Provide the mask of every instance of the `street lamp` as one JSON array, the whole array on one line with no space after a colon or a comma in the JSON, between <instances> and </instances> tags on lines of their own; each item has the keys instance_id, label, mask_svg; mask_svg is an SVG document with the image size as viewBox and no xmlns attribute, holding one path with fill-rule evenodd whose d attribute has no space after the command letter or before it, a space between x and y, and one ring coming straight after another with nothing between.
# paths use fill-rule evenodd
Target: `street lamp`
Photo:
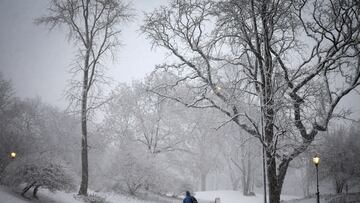
<instances>
[{"instance_id":1,"label":"street lamp","mask_svg":"<svg viewBox=\"0 0 360 203\"><path fill-rule=\"evenodd\" d=\"M317 203L320 203L320 199L319 188L318 173L318 168L320 161L320 157L317 155L315 155L312 159L313 163L315 164L316 170L316 174L317 190L317 194L316 192L317 198Z\"/></svg>"},{"instance_id":2,"label":"street lamp","mask_svg":"<svg viewBox=\"0 0 360 203\"><path fill-rule=\"evenodd\" d=\"M11 152L10 155L11 159L15 159L16 155L16 153L15 152Z\"/></svg>"}]
</instances>

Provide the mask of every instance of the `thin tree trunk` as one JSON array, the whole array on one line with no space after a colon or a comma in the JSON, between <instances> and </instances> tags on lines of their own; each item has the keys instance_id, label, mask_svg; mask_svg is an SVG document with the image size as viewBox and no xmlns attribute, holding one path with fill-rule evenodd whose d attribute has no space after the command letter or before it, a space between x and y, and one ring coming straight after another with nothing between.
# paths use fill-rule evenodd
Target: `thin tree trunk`
<instances>
[{"instance_id":1,"label":"thin tree trunk","mask_svg":"<svg viewBox=\"0 0 360 203\"><path fill-rule=\"evenodd\" d=\"M338 194L342 193L345 183L345 181L341 180L336 180L335 183L335 187L336 185L335 190L336 188L336 193Z\"/></svg>"},{"instance_id":2,"label":"thin tree trunk","mask_svg":"<svg viewBox=\"0 0 360 203\"><path fill-rule=\"evenodd\" d=\"M38 190L40 186L41 185L37 185L37 187L36 185L33 191L33 196L34 198L38 198L37 195Z\"/></svg>"},{"instance_id":3,"label":"thin tree trunk","mask_svg":"<svg viewBox=\"0 0 360 203\"><path fill-rule=\"evenodd\" d=\"M241 178L237 178L232 168L231 167L231 163L228 162L229 173L229 177L232 185L232 189L235 190L237 190L239 185L240 179Z\"/></svg>"},{"instance_id":4,"label":"thin tree trunk","mask_svg":"<svg viewBox=\"0 0 360 203\"><path fill-rule=\"evenodd\" d=\"M245 196L249 195L250 193L251 175L251 167L250 152L248 148L247 151L246 156L243 160L242 163L244 167L244 172L242 176L243 194ZM246 157L247 161L245 162L244 160Z\"/></svg>"},{"instance_id":5,"label":"thin tree trunk","mask_svg":"<svg viewBox=\"0 0 360 203\"><path fill-rule=\"evenodd\" d=\"M82 172L82 176L81 183L79 191L79 195L83 195L87 196L88 180L88 155L87 134L87 106L88 84L88 74L89 58L90 50L88 50L85 57L85 65L83 82L81 110L81 129L82 133L81 152Z\"/></svg>"},{"instance_id":6,"label":"thin tree trunk","mask_svg":"<svg viewBox=\"0 0 360 203\"><path fill-rule=\"evenodd\" d=\"M208 176L204 173L202 173L201 176L201 191L206 191L206 176Z\"/></svg>"},{"instance_id":7,"label":"thin tree trunk","mask_svg":"<svg viewBox=\"0 0 360 203\"><path fill-rule=\"evenodd\" d=\"M252 193L251 188L251 178L252 174L251 170L252 166L251 168L251 162L250 149L248 149L249 151L248 150L248 155L247 159L248 157L247 172L247 177L246 184L247 192L246 190L247 195L250 195L251 191Z\"/></svg>"},{"instance_id":8,"label":"thin tree trunk","mask_svg":"<svg viewBox=\"0 0 360 203\"><path fill-rule=\"evenodd\" d=\"M27 191L31 189L31 187L33 187L36 183L36 181L32 182L29 186L28 184L23 190L21 194L23 197Z\"/></svg>"},{"instance_id":9,"label":"thin tree trunk","mask_svg":"<svg viewBox=\"0 0 360 203\"><path fill-rule=\"evenodd\" d=\"M87 106L88 92L90 87L89 80L89 66L90 56L92 44L92 38L90 41L89 23L88 25L89 15L89 8L90 0L86 0L86 2L83 2L83 12L82 12L84 23L85 28L84 30L85 42L84 44L86 48L86 52L84 58L83 81L82 89L81 112L81 121L82 143L81 153L82 165L82 178L80 187L79 191L79 195L83 195L87 196L88 182L88 156L87 133Z\"/></svg>"}]
</instances>

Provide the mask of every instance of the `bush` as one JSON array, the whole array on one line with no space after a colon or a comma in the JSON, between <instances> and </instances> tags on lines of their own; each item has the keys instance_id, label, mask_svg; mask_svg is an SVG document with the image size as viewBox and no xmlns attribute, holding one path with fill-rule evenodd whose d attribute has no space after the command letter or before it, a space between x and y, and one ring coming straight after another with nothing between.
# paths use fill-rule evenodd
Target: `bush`
<instances>
[{"instance_id":1,"label":"bush","mask_svg":"<svg viewBox=\"0 0 360 203\"><path fill-rule=\"evenodd\" d=\"M34 192L34 196L36 196L37 189L40 187L46 188L52 191L60 190L65 191L70 191L75 189L74 181L75 177L71 170L64 161L50 156L51 155L43 155L35 158L27 156L21 159L16 159L5 168L1 182L5 185L12 187L14 187L24 184L28 185L24 188L23 195L27 191L32 187L36 187L36 192Z\"/></svg>"}]
</instances>

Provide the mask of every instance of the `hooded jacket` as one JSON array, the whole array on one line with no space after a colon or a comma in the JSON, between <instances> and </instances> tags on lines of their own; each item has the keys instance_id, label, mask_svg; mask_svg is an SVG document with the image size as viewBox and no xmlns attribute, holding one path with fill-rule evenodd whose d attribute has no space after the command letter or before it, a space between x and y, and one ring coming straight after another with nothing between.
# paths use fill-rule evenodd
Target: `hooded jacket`
<instances>
[{"instance_id":1,"label":"hooded jacket","mask_svg":"<svg viewBox=\"0 0 360 203\"><path fill-rule=\"evenodd\" d=\"M186 194L185 199L184 197L183 203L192 203L192 199L190 194L187 190Z\"/></svg>"},{"instance_id":2,"label":"hooded jacket","mask_svg":"<svg viewBox=\"0 0 360 203\"><path fill-rule=\"evenodd\" d=\"M186 196L183 201L183 203L192 203L192 199L191 196Z\"/></svg>"}]
</instances>

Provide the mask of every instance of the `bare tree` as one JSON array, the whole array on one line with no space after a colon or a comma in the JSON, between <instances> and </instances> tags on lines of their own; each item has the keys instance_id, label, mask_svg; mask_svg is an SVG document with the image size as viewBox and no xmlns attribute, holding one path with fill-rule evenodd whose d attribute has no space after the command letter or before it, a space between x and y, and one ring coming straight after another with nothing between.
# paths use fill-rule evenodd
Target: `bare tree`
<instances>
[{"instance_id":1,"label":"bare tree","mask_svg":"<svg viewBox=\"0 0 360 203\"><path fill-rule=\"evenodd\" d=\"M100 89L99 85L105 82L104 69L101 65L101 61L107 53L119 45L119 41L118 37L120 33L119 23L127 20L131 17L129 5L120 0L52 0L50 4L48 15L38 18L35 22L39 24L45 24L53 28L57 26L64 26L68 28L69 38L73 40L74 44L78 47L78 54L76 60L76 66L72 70L76 75L81 74L82 79L74 80L71 85L69 93L70 102L81 106L81 117L82 147L81 151L82 167L82 177L79 195L87 195L88 181L88 155L87 132L87 126L88 116L89 112L103 103L102 98L98 96ZM95 90L99 91L91 95Z\"/></svg>"},{"instance_id":2,"label":"bare tree","mask_svg":"<svg viewBox=\"0 0 360 203\"><path fill-rule=\"evenodd\" d=\"M259 154L260 154L259 148L256 138L242 131L238 131L228 135L226 135L226 147L223 147L224 155L228 165L229 174L234 190L237 190L240 182L243 191L243 195L252 195L254 191L253 190L253 185L257 166L256 165L256 159L260 160ZM239 174L234 174L235 171ZM243 133L240 136L239 133Z\"/></svg>"},{"instance_id":3,"label":"bare tree","mask_svg":"<svg viewBox=\"0 0 360 203\"><path fill-rule=\"evenodd\" d=\"M221 164L220 160L221 153L219 141L219 133L215 129L211 127L215 121L214 117L217 116L216 112L212 112L204 113L193 111L192 113L193 118L188 120L193 123L192 130L189 134L187 139L188 143L186 143L188 150L192 153L189 153L190 157L189 160L194 160L192 167L195 173L195 177L199 177L200 182L200 186L201 191L207 191L207 181L210 174L218 169ZM191 115L189 113L189 118Z\"/></svg>"},{"instance_id":4,"label":"bare tree","mask_svg":"<svg viewBox=\"0 0 360 203\"><path fill-rule=\"evenodd\" d=\"M131 86L124 84L120 84L112 93L112 101L106 106L108 107L105 116L104 128L108 128L109 134L112 134L118 137L122 137L126 136L131 139L142 144L147 148L148 152L155 155L160 153L174 151L179 149L179 145L183 142L180 135L182 131L179 119L180 116L176 115L174 102L166 101L158 96L146 91L144 84L139 82L133 82Z\"/></svg>"},{"instance_id":5,"label":"bare tree","mask_svg":"<svg viewBox=\"0 0 360 203\"><path fill-rule=\"evenodd\" d=\"M324 141L322 145L320 153L322 154L323 158L321 162L324 176L324 179L329 179L333 182L336 193L342 193L344 189L348 189L346 187L353 182L358 182L360 173L360 167L358 159L360 152L359 147L360 143L357 136L359 132L358 126L354 125L349 128L351 129L346 129L344 125L337 128L331 132L327 133Z\"/></svg>"},{"instance_id":6,"label":"bare tree","mask_svg":"<svg viewBox=\"0 0 360 203\"><path fill-rule=\"evenodd\" d=\"M164 82L153 86L152 92L194 108L215 108L229 117L229 121L233 121L244 130L258 138L266 149L269 198L271 203L280 202L280 194L289 163L308 148L319 131L326 131L331 118L339 115L343 116L345 112L334 111L342 98L359 86L360 70L359 36L360 32L359 6L356 1L348 0L341 1L305 0L300 2L291 0L265 1L256 0L192 1L177 0L171 2L168 7L162 7L147 15L142 29L155 46L168 50L174 58L173 62L159 65L153 74L154 80ZM258 116L253 115L254 107L262 110L259 113L264 121L264 138L262 138L262 129ZM178 89L188 89L187 97L177 94Z\"/></svg>"}]
</instances>

